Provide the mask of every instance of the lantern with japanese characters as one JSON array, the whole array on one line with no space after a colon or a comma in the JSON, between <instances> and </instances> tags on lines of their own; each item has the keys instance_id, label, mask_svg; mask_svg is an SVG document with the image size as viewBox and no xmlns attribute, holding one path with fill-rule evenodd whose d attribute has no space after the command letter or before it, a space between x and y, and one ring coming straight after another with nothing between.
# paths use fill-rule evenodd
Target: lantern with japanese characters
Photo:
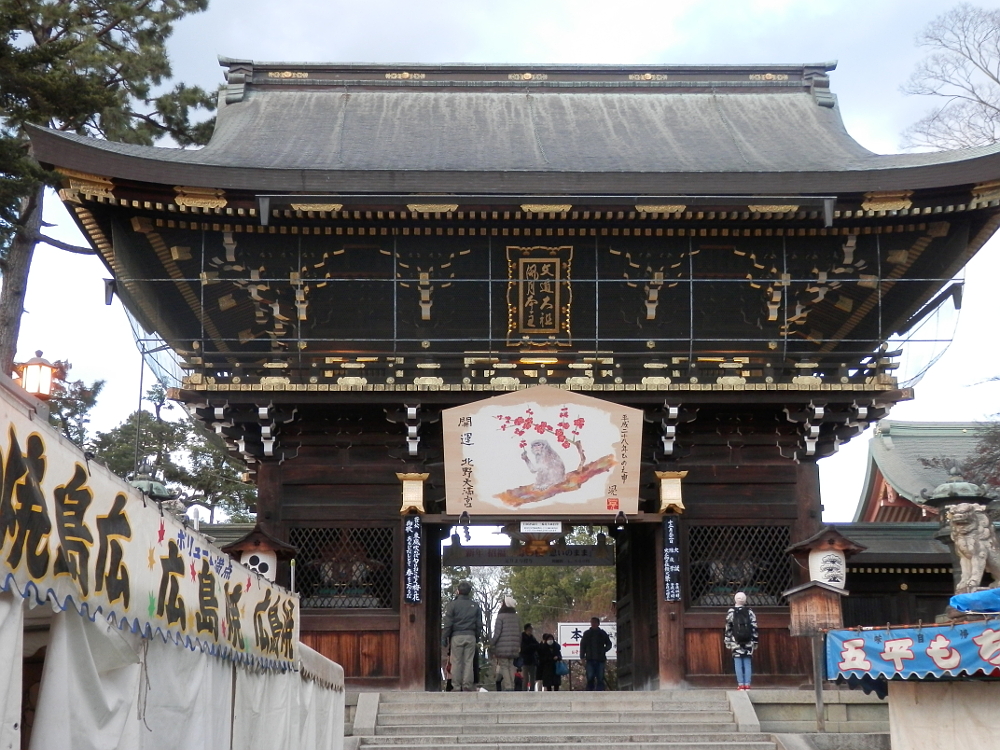
<instances>
[{"instance_id":1,"label":"lantern with japanese characters","mask_svg":"<svg viewBox=\"0 0 1000 750\"><path fill-rule=\"evenodd\" d=\"M793 636L815 635L823 631L842 627L842 609L841 598L849 593L845 589L847 556L867 549L845 537L834 526L826 526L815 535L789 547L786 551L791 554L801 568L808 571L810 581L782 593L790 604L790 631Z\"/></svg>"},{"instance_id":2,"label":"lantern with japanese characters","mask_svg":"<svg viewBox=\"0 0 1000 750\"><path fill-rule=\"evenodd\" d=\"M281 541L267 534L258 524L250 533L236 541L222 548L222 551L232 556L242 564L269 581L275 581L277 572L277 565L279 560L290 560L296 556L296 548Z\"/></svg>"}]
</instances>

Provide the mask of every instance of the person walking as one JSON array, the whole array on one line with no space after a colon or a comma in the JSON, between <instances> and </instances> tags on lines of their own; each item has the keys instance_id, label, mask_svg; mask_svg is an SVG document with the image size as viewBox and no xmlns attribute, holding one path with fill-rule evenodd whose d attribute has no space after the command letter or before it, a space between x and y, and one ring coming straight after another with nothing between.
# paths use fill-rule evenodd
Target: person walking
<instances>
[{"instance_id":1,"label":"person walking","mask_svg":"<svg viewBox=\"0 0 1000 750\"><path fill-rule=\"evenodd\" d=\"M562 661L561 648L552 634L545 633L542 638L542 642L538 648L537 654L538 658L537 676L542 683L544 691L557 691L561 684L561 677L557 671L557 664Z\"/></svg>"},{"instance_id":2,"label":"person walking","mask_svg":"<svg viewBox=\"0 0 1000 750\"><path fill-rule=\"evenodd\" d=\"M533 630L531 624L529 623L524 626L523 632L521 634L519 657L522 663L521 667L523 678L524 689L529 691L534 689L536 680L538 641L533 635Z\"/></svg>"},{"instance_id":3,"label":"person walking","mask_svg":"<svg viewBox=\"0 0 1000 750\"><path fill-rule=\"evenodd\" d=\"M725 646L733 653L738 690L749 690L752 676L752 655L758 643L758 631L756 615L746 603L748 598L744 592L737 592L734 597L734 606L727 611L724 635Z\"/></svg>"},{"instance_id":4,"label":"person walking","mask_svg":"<svg viewBox=\"0 0 1000 750\"><path fill-rule=\"evenodd\" d=\"M479 636L483 630L483 617L481 607L471 599L472 585L467 581L463 581L458 584L456 598L446 605L442 628L442 646L450 649L453 685L457 691L470 692L474 690L474 666L477 650L476 646Z\"/></svg>"},{"instance_id":5,"label":"person walking","mask_svg":"<svg viewBox=\"0 0 1000 750\"><path fill-rule=\"evenodd\" d=\"M612 647L611 639L607 632L600 628L600 619L594 616L591 620L591 626L583 635L580 641L580 659L584 661L586 666L587 691L602 691L606 690L605 679L605 673L607 658L607 653Z\"/></svg>"},{"instance_id":6,"label":"person walking","mask_svg":"<svg viewBox=\"0 0 1000 750\"><path fill-rule=\"evenodd\" d=\"M496 665L497 689L511 691L515 690L515 674L514 660L520 655L521 643L519 619L516 610L516 602L512 597L506 596L500 608L494 626L491 641L492 650Z\"/></svg>"}]
</instances>

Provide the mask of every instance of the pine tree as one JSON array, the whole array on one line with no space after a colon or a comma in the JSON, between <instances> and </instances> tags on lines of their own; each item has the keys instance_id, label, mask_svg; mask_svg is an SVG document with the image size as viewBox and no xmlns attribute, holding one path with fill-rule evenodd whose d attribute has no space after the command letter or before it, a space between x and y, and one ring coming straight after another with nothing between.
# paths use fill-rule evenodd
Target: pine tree
<instances>
[{"instance_id":1,"label":"pine tree","mask_svg":"<svg viewBox=\"0 0 1000 750\"><path fill-rule=\"evenodd\" d=\"M4 276L0 296L0 369L11 372L30 266L36 244L43 243L68 251L89 254L93 251L46 237L41 217L44 186L55 184L57 176L47 172L29 157L27 127L34 125L130 143L152 145L158 138L169 137L180 147L208 142L213 122L192 122L192 113L199 108L211 110L215 104L205 91L182 84L160 91L172 75L165 44L173 29L173 23L189 14L206 10L208 0L0 0L0 272Z\"/></svg>"}]
</instances>

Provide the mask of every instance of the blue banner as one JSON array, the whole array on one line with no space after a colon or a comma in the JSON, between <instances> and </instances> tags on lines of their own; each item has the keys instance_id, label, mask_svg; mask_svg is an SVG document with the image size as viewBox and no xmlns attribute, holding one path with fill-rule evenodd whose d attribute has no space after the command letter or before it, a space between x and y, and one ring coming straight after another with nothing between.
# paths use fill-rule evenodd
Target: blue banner
<instances>
[{"instance_id":1,"label":"blue banner","mask_svg":"<svg viewBox=\"0 0 1000 750\"><path fill-rule=\"evenodd\" d=\"M918 627L829 631L826 641L827 674L830 679L840 676L863 675L907 678L912 677L972 675L978 673L1000 676L1000 617L988 621Z\"/></svg>"}]
</instances>

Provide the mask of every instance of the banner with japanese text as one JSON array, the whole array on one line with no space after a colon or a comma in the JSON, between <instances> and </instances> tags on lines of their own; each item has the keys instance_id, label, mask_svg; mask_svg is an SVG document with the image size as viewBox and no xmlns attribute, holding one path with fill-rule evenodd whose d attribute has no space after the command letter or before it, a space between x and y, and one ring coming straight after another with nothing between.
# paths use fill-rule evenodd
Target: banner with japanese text
<instances>
[{"instance_id":1,"label":"banner with japanese text","mask_svg":"<svg viewBox=\"0 0 1000 750\"><path fill-rule=\"evenodd\" d=\"M0 387L0 589L66 610L72 607L92 620L100 616L149 638L155 633L173 642L240 662L267 668L289 669L296 663L299 634L299 597L259 576L217 549L200 533L186 526L94 461L87 461L82 452L6 391Z\"/></svg>"},{"instance_id":2,"label":"banner with japanese text","mask_svg":"<svg viewBox=\"0 0 1000 750\"><path fill-rule=\"evenodd\" d=\"M442 413L446 476L446 506L448 514L599 514L636 513L638 508L638 486L643 418L642 411L550 386L537 386L446 410Z\"/></svg>"},{"instance_id":3,"label":"banner with japanese text","mask_svg":"<svg viewBox=\"0 0 1000 750\"><path fill-rule=\"evenodd\" d=\"M837 676L863 675L893 677L934 677L982 674L1000 675L1000 618L987 621L932 626L862 630L838 630L828 632L826 642L827 674L831 680Z\"/></svg>"}]
</instances>

